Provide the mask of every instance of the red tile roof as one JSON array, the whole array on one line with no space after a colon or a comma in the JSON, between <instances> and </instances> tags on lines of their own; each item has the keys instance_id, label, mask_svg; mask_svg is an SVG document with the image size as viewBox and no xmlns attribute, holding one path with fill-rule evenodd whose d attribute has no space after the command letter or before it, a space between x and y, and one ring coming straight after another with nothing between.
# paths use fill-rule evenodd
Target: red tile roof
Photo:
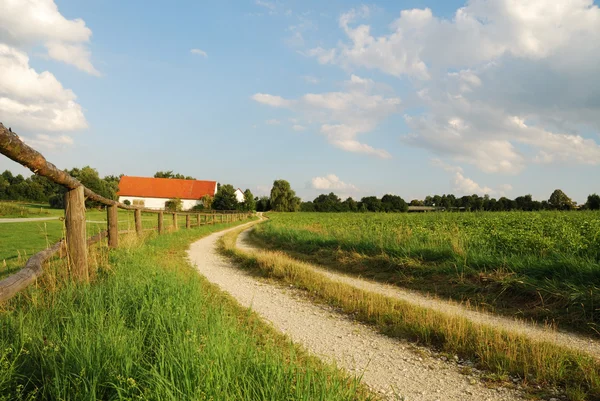
<instances>
[{"instance_id":1,"label":"red tile roof","mask_svg":"<svg viewBox=\"0 0 600 401\"><path fill-rule=\"evenodd\" d=\"M132 196L150 198L166 198L195 199L200 199L205 195L214 196L216 188L216 181L207 181L191 180L143 177L123 176L120 178L118 196Z\"/></svg>"}]
</instances>

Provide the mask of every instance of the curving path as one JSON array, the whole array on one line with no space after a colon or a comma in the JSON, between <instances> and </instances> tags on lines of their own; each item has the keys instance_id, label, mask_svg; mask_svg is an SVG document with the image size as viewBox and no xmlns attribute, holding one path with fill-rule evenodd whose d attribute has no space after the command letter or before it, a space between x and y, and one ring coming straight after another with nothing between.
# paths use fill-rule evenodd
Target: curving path
<instances>
[{"instance_id":1,"label":"curving path","mask_svg":"<svg viewBox=\"0 0 600 401\"><path fill-rule=\"evenodd\" d=\"M362 377L362 381L385 399L392 400L455 401L469 400L510 401L523 399L517 391L504 388L493 389L487 388L476 378L462 374L456 364L443 361L423 349L415 351L415 347L408 342L389 338L364 325L356 323L327 307L313 304L300 292L294 289L266 283L237 268L216 250L216 241L230 229L210 235L192 244L188 252L189 259L201 274L234 297L241 305L251 308L292 340L328 362L332 362L351 373Z\"/></svg>"},{"instance_id":2,"label":"curving path","mask_svg":"<svg viewBox=\"0 0 600 401\"><path fill-rule=\"evenodd\" d=\"M481 323L524 335L541 341L545 341L588 354L600 360L600 341L569 332L559 331L552 328L509 317L482 312L468 308L458 303L428 296L392 285L388 285L344 274L314 265L304 264L311 267L316 273L321 274L334 281L338 281L369 292L378 293L385 296L409 302L416 305L441 311L447 313L462 316L474 322ZM248 241L249 229L238 236L237 248L250 252L259 251Z\"/></svg>"}]
</instances>

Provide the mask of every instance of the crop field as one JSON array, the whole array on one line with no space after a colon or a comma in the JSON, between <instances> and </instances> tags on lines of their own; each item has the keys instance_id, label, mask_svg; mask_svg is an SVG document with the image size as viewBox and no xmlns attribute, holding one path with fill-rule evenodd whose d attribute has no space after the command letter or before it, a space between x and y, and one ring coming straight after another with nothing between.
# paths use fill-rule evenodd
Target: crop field
<instances>
[{"instance_id":1,"label":"crop field","mask_svg":"<svg viewBox=\"0 0 600 401\"><path fill-rule=\"evenodd\" d=\"M594 335L598 335L600 316L600 212L485 212L477 213L383 214L318 213L270 214L270 221L257 227L252 238L263 246L284 250L295 257L316 262L353 274L471 303L489 310L544 322L549 322Z\"/></svg>"}]
</instances>

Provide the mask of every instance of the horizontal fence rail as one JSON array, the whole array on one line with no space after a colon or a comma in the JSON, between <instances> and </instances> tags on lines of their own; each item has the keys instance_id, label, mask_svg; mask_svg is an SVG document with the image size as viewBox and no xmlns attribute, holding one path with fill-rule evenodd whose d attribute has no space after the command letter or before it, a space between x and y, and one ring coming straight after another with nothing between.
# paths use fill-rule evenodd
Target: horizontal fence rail
<instances>
[{"instance_id":1,"label":"horizontal fence rail","mask_svg":"<svg viewBox=\"0 0 600 401\"><path fill-rule=\"evenodd\" d=\"M65 196L65 237L51 247L32 256L21 270L0 281L0 302L6 301L31 284L43 274L43 264L58 253L62 257L66 257L72 278L81 281L89 281L87 247L108 238L108 248L118 248L119 234L136 232L140 236L145 231L156 231L160 234L165 233L164 214L172 214L172 229L177 230L179 225L178 216L185 216L185 229L204 225L235 222L248 218L254 213L235 211L178 211L158 210L124 204L104 197L95 193L76 179L46 160L44 156L23 142L17 134L8 129L0 121L0 153L14 161L28 168L35 174L43 176L67 189ZM86 228L85 199L93 200L107 206L107 229L87 239ZM118 209L134 211L135 230L118 230ZM144 229L142 225L142 212L157 214L156 228Z\"/></svg>"}]
</instances>

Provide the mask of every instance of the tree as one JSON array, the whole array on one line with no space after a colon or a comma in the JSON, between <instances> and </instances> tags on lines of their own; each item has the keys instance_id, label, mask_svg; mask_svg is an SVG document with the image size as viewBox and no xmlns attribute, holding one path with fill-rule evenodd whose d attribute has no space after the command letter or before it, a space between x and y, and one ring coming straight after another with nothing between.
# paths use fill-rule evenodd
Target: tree
<instances>
[{"instance_id":1,"label":"tree","mask_svg":"<svg viewBox=\"0 0 600 401\"><path fill-rule=\"evenodd\" d=\"M575 208L575 204L561 189L556 189L551 195L549 199L548 198L548 203L551 209L558 210L571 210Z\"/></svg>"},{"instance_id":2,"label":"tree","mask_svg":"<svg viewBox=\"0 0 600 401\"><path fill-rule=\"evenodd\" d=\"M176 179L195 180L195 178L190 176L185 176L181 174L177 173L173 173L173 171L159 171L154 174L154 178L161 178Z\"/></svg>"},{"instance_id":3,"label":"tree","mask_svg":"<svg viewBox=\"0 0 600 401\"><path fill-rule=\"evenodd\" d=\"M236 210L238 207L238 203L237 198L235 194L235 188L229 184L224 184L226 185L221 185L215 196L212 204L212 208L216 210Z\"/></svg>"},{"instance_id":4,"label":"tree","mask_svg":"<svg viewBox=\"0 0 600 401\"><path fill-rule=\"evenodd\" d=\"M599 195L595 193L593 194L592 194L587 197L587 201L585 204L586 209L591 210L600 210L600 195Z\"/></svg>"},{"instance_id":5,"label":"tree","mask_svg":"<svg viewBox=\"0 0 600 401\"><path fill-rule=\"evenodd\" d=\"M533 210L533 204L532 195L528 194L529 195L521 196L515 198L515 201L517 209L525 211L529 211Z\"/></svg>"},{"instance_id":6,"label":"tree","mask_svg":"<svg viewBox=\"0 0 600 401\"><path fill-rule=\"evenodd\" d=\"M117 198L116 193L119 185L113 181L107 181L101 178L97 170L89 166L86 166L82 168L74 168L68 171L69 174L78 180L85 186L91 190L104 197L109 199L116 200ZM101 205L97 202L89 200L86 202L86 206L91 207ZM64 191L64 188L60 188Z\"/></svg>"},{"instance_id":7,"label":"tree","mask_svg":"<svg viewBox=\"0 0 600 401\"><path fill-rule=\"evenodd\" d=\"M250 189L246 189L244 192L244 199L245 199L242 205L243 210L247 211L251 211L255 210L256 206L255 198Z\"/></svg>"},{"instance_id":8,"label":"tree","mask_svg":"<svg viewBox=\"0 0 600 401\"><path fill-rule=\"evenodd\" d=\"M358 210L358 202L356 202L353 198L349 197L343 202L347 207L348 211L353 212L357 212Z\"/></svg>"},{"instance_id":9,"label":"tree","mask_svg":"<svg viewBox=\"0 0 600 401\"><path fill-rule=\"evenodd\" d=\"M315 207L312 201L307 201L309 202L302 202L300 207L300 211L303 212L315 212Z\"/></svg>"},{"instance_id":10,"label":"tree","mask_svg":"<svg viewBox=\"0 0 600 401\"><path fill-rule=\"evenodd\" d=\"M313 202L315 211L320 212L336 212L341 211L341 199L335 194L332 192L327 195L322 194L315 198Z\"/></svg>"},{"instance_id":11,"label":"tree","mask_svg":"<svg viewBox=\"0 0 600 401\"><path fill-rule=\"evenodd\" d=\"M367 211L375 212L379 212L383 210L382 201L375 196L370 196L368 197L363 197L360 202L361 204L361 209L363 205L365 207L363 208Z\"/></svg>"},{"instance_id":12,"label":"tree","mask_svg":"<svg viewBox=\"0 0 600 401\"><path fill-rule=\"evenodd\" d=\"M165 202L165 209L169 211L175 212L180 211L183 209L183 203L181 199L177 198L172 198Z\"/></svg>"},{"instance_id":13,"label":"tree","mask_svg":"<svg viewBox=\"0 0 600 401\"><path fill-rule=\"evenodd\" d=\"M205 194L200 200L202 208L203 209L211 210L212 206L214 199L215 198L208 194Z\"/></svg>"},{"instance_id":14,"label":"tree","mask_svg":"<svg viewBox=\"0 0 600 401\"><path fill-rule=\"evenodd\" d=\"M270 198L266 196L261 196L263 197L257 198L255 199L256 203L256 210L260 212L265 212L270 210Z\"/></svg>"},{"instance_id":15,"label":"tree","mask_svg":"<svg viewBox=\"0 0 600 401\"><path fill-rule=\"evenodd\" d=\"M381 202L383 211L392 212L408 212L408 206L406 203L401 197L396 195L387 194L382 197Z\"/></svg>"},{"instance_id":16,"label":"tree","mask_svg":"<svg viewBox=\"0 0 600 401\"><path fill-rule=\"evenodd\" d=\"M270 195L270 206L272 210L280 212L294 212L299 210L301 202L300 198L296 197L295 191L292 190L290 184L285 180L275 180Z\"/></svg>"},{"instance_id":17,"label":"tree","mask_svg":"<svg viewBox=\"0 0 600 401\"><path fill-rule=\"evenodd\" d=\"M409 205L412 206L426 206L425 201L421 201L417 199L414 199L410 201ZM431 199L432 198L428 196L426 199L426 203L428 201L427 198ZM432 206L430 205L426 205L428 206Z\"/></svg>"}]
</instances>

